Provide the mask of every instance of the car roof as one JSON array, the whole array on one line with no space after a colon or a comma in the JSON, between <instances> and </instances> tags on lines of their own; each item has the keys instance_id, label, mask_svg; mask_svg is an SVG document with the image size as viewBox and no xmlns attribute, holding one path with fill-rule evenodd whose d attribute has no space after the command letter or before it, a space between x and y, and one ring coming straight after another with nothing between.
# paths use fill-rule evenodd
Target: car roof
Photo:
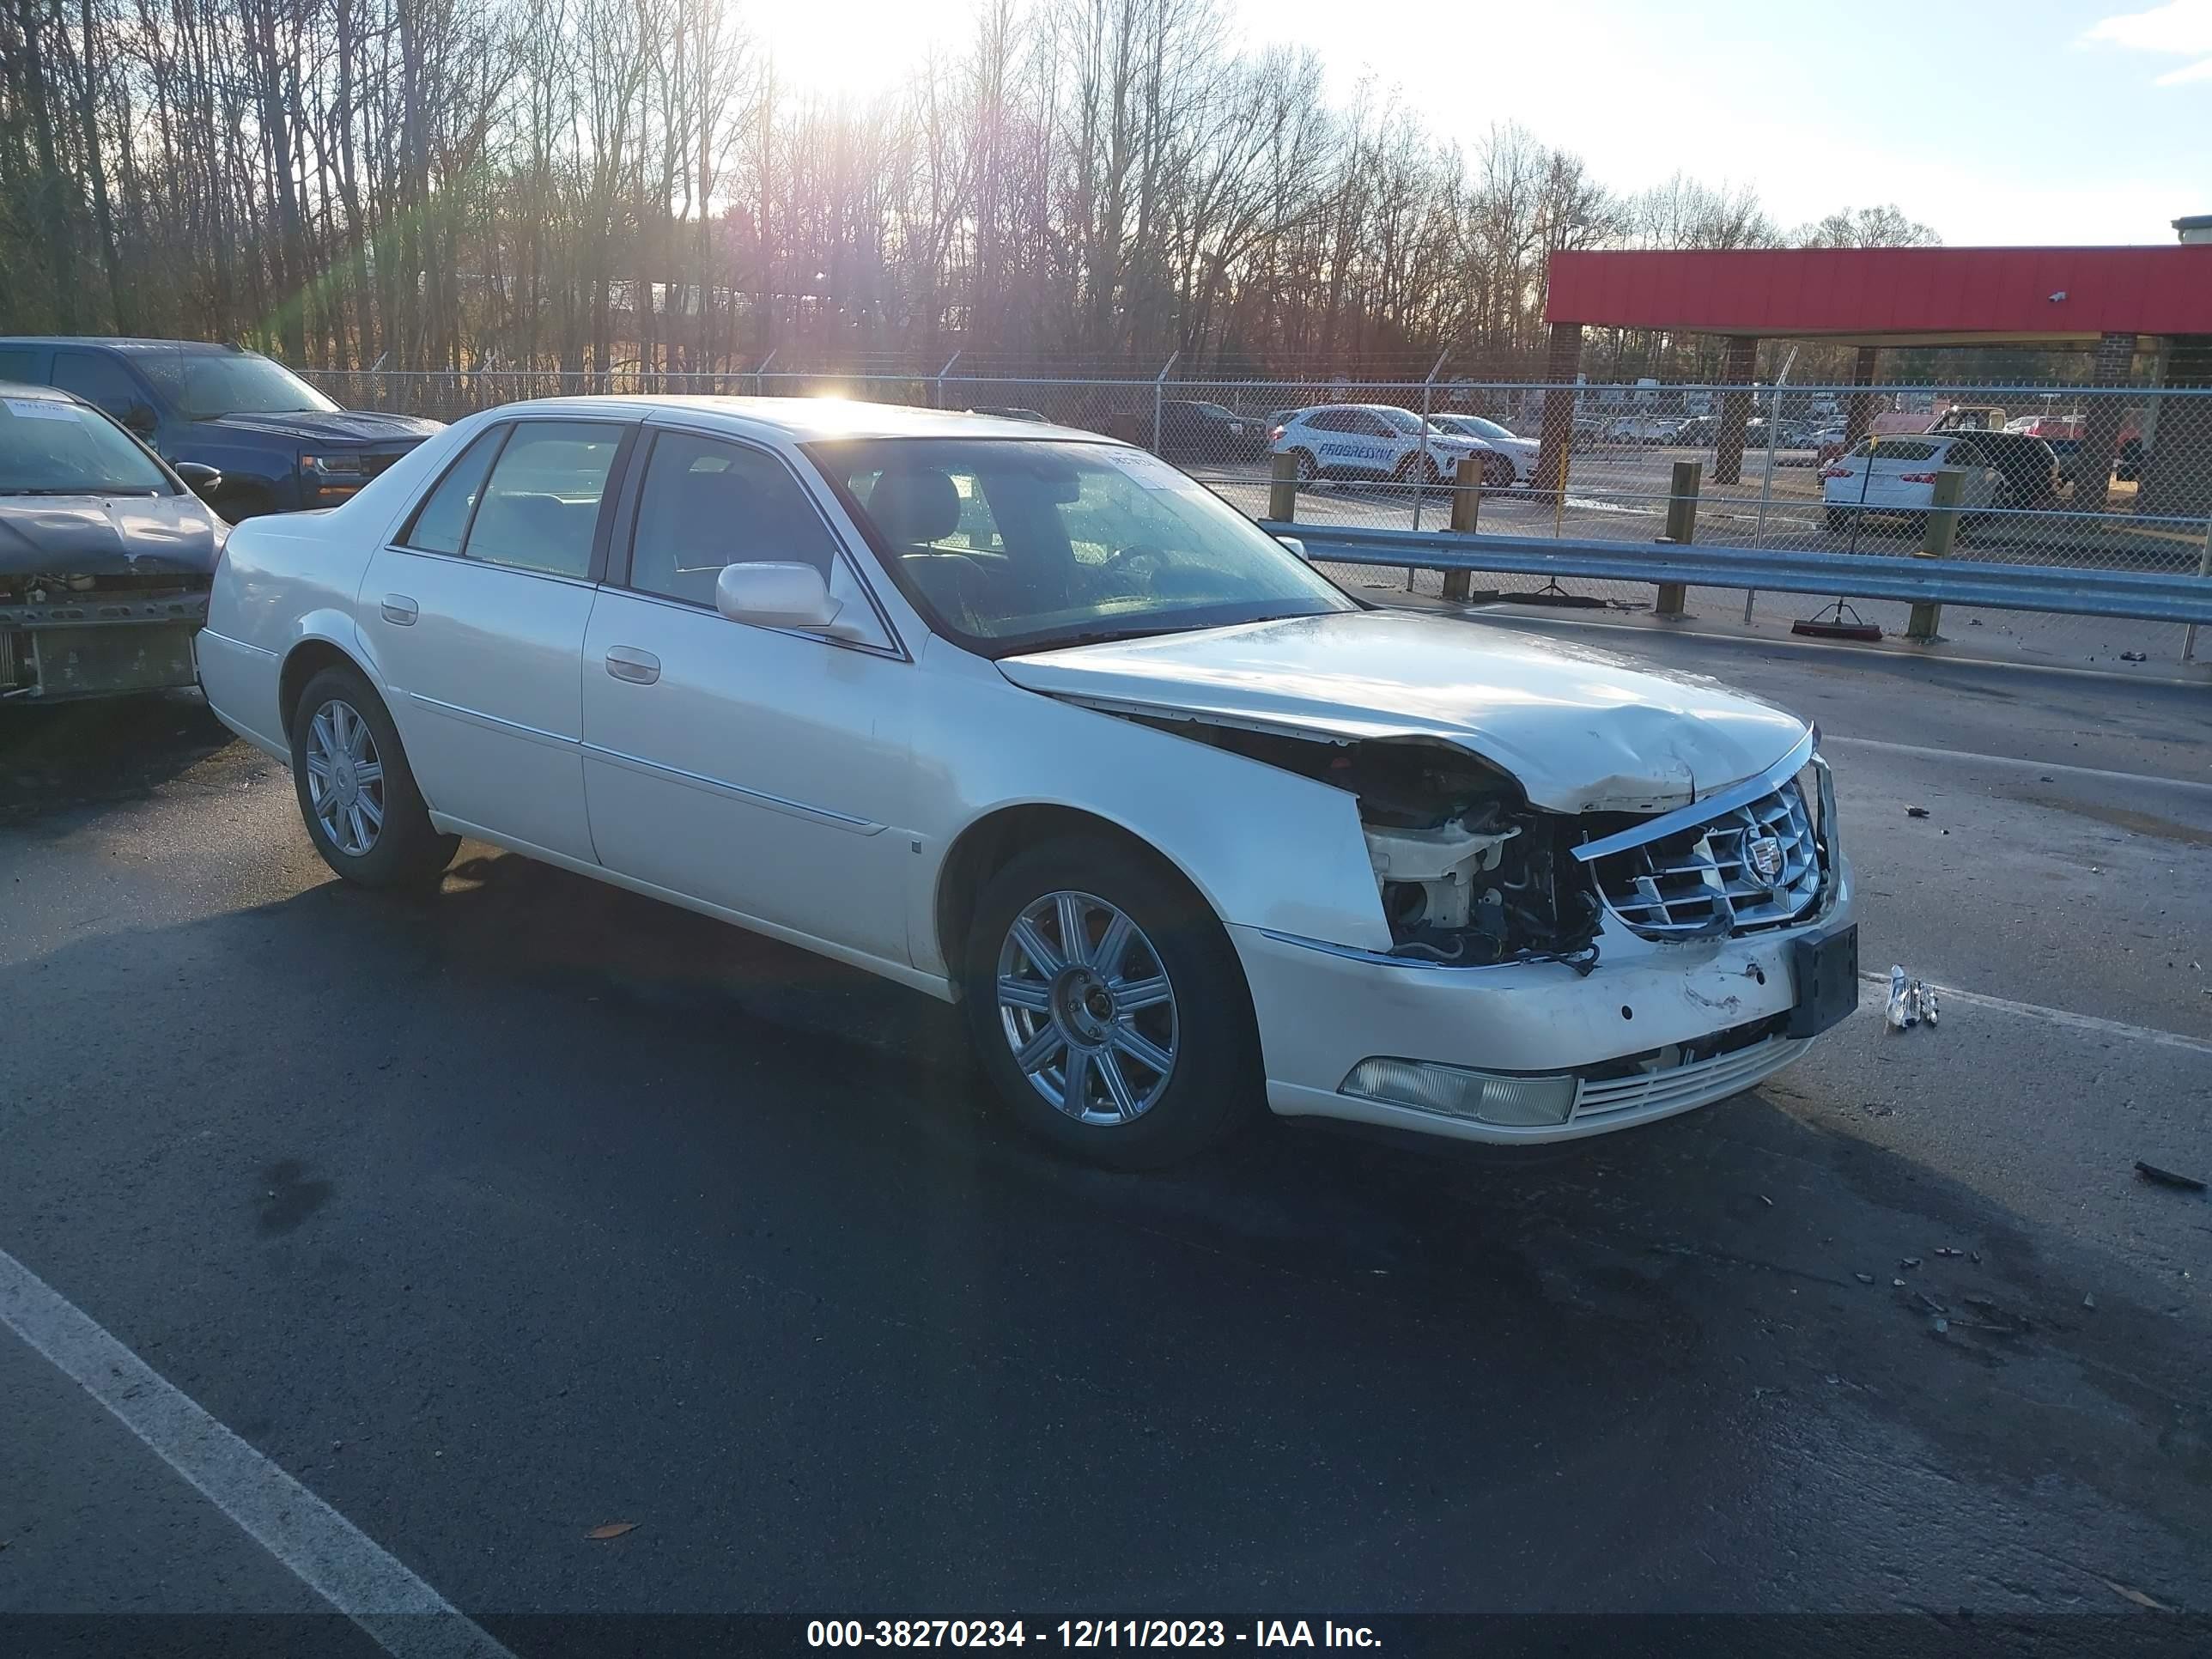
<instances>
[{"instance_id":1,"label":"car roof","mask_svg":"<svg viewBox=\"0 0 2212 1659\"><path fill-rule=\"evenodd\" d=\"M72 394L57 388L0 380L0 394L13 398L33 398L75 404L82 401Z\"/></svg>"},{"instance_id":2,"label":"car roof","mask_svg":"<svg viewBox=\"0 0 2212 1659\"><path fill-rule=\"evenodd\" d=\"M108 349L128 352L173 351L191 354L237 356L259 355L234 343L125 337L46 336L0 336L0 345L33 345Z\"/></svg>"},{"instance_id":3,"label":"car roof","mask_svg":"<svg viewBox=\"0 0 2212 1659\"><path fill-rule=\"evenodd\" d=\"M1120 442L1100 433L1032 420L829 398L786 398L657 394L585 396L538 399L495 406L485 414L495 418L520 415L577 415L594 412L646 416L657 413L714 416L754 435L778 435L797 443L828 439L939 438L1018 438L1031 441L1065 441L1105 444Z\"/></svg>"}]
</instances>

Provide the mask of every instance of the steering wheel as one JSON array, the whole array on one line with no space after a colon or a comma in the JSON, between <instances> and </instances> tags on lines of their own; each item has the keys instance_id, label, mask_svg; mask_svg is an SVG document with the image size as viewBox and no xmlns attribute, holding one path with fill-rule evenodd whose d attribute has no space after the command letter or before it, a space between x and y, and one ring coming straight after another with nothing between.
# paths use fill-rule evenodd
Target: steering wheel
<instances>
[{"instance_id":1,"label":"steering wheel","mask_svg":"<svg viewBox=\"0 0 2212 1659\"><path fill-rule=\"evenodd\" d=\"M1114 550L1096 568L1102 572L1113 571L1127 562L1147 558L1157 561L1164 556L1160 549L1150 544L1136 544Z\"/></svg>"}]
</instances>

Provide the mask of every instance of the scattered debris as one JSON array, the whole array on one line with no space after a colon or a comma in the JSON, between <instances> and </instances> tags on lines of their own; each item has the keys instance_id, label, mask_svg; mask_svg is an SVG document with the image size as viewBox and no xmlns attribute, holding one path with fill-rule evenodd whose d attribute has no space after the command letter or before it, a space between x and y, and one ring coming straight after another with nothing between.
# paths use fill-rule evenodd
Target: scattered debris
<instances>
[{"instance_id":1,"label":"scattered debris","mask_svg":"<svg viewBox=\"0 0 2212 1659\"><path fill-rule=\"evenodd\" d=\"M2200 1193L2207 1192L2207 1182L2166 1170L2139 1159L2135 1162L2134 1168L2138 1178L2147 1182L2182 1190Z\"/></svg>"},{"instance_id":2,"label":"scattered debris","mask_svg":"<svg viewBox=\"0 0 2212 1659\"><path fill-rule=\"evenodd\" d=\"M1940 1258L1958 1258L1965 1253L1957 1249L1946 1246L1936 1247L1935 1254Z\"/></svg>"},{"instance_id":3,"label":"scattered debris","mask_svg":"<svg viewBox=\"0 0 2212 1659\"><path fill-rule=\"evenodd\" d=\"M1890 1030L1903 1030L1923 1022L1933 1027L1937 1022L1937 1005L1935 988L1922 980L1910 978L1901 965L1892 965L1891 987L1884 1018Z\"/></svg>"},{"instance_id":4,"label":"scattered debris","mask_svg":"<svg viewBox=\"0 0 2212 1659\"><path fill-rule=\"evenodd\" d=\"M1962 1298L1963 1304L1975 1311L1984 1322L1970 1328L2008 1335L2026 1334L2033 1331L2033 1326L2026 1318L2012 1313L1988 1297L1971 1296Z\"/></svg>"},{"instance_id":5,"label":"scattered debris","mask_svg":"<svg viewBox=\"0 0 2212 1659\"><path fill-rule=\"evenodd\" d=\"M1854 1273L1853 1277L1863 1285L1871 1286L1875 1283L1875 1278L1872 1273L1859 1272Z\"/></svg>"},{"instance_id":6,"label":"scattered debris","mask_svg":"<svg viewBox=\"0 0 2212 1659\"><path fill-rule=\"evenodd\" d=\"M1968 1257L1972 1265L1981 1265L1983 1259L1979 1252L1969 1250Z\"/></svg>"},{"instance_id":7,"label":"scattered debris","mask_svg":"<svg viewBox=\"0 0 2212 1659\"><path fill-rule=\"evenodd\" d=\"M1773 1202L1771 1198L1762 1193L1759 1196L1761 1203L1767 1207L1773 1207Z\"/></svg>"},{"instance_id":8,"label":"scattered debris","mask_svg":"<svg viewBox=\"0 0 2212 1659\"><path fill-rule=\"evenodd\" d=\"M1918 819L1926 819L1931 816L1930 809L1921 805L1907 805L1906 815L1910 817Z\"/></svg>"},{"instance_id":9,"label":"scattered debris","mask_svg":"<svg viewBox=\"0 0 2212 1659\"><path fill-rule=\"evenodd\" d=\"M619 1537L635 1529L638 1523L629 1522L617 1522L601 1524L588 1530L585 1535L587 1540L604 1540Z\"/></svg>"},{"instance_id":10,"label":"scattered debris","mask_svg":"<svg viewBox=\"0 0 2212 1659\"><path fill-rule=\"evenodd\" d=\"M1941 1335L1948 1333L1949 1327L1948 1320L1939 1316L1932 1320L1932 1328L1935 1334Z\"/></svg>"},{"instance_id":11,"label":"scattered debris","mask_svg":"<svg viewBox=\"0 0 2212 1659\"><path fill-rule=\"evenodd\" d=\"M2124 1599L2147 1610L2163 1613L2173 1613L2176 1609L2163 1603L2140 1590L2100 1576L2100 1581Z\"/></svg>"},{"instance_id":12,"label":"scattered debris","mask_svg":"<svg viewBox=\"0 0 2212 1659\"><path fill-rule=\"evenodd\" d=\"M2094 1310L2096 1305L2093 1293L2085 1293L2081 1304L2085 1310Z\"/></svg>"},{"instance_id":13,"label":"scattered debris","mask_svg":"<svg viewBox=\"0 0 2212 1659\"><path fill-rule=\"evenodd\" d=\"M1903 1289L1906 1288L1905 1281L1901 1278L1893 1278L1892 1283L1893 1288Z\"/></svg>"},{"instance_id":14,"label":"scattered debris","mask_svg":"<svg viewBox=\"0 0 2212 1659\"><path fill-rule=\"evenodd\" d=\"M2039 781L2048 783L2056 781L2052 775L2039 775Z\"/></svg>"},{"instance_id":15,"label":"scattered debris","mask_svg":"<svg viewBox=\"0 0 2212 1659\"><path fill-rule=\"evenodd\" d=\"M2125 662L2136 663L2148 661L2147 653L2132 651L2124 651L2120 653L2120 659Z\"/></svg>"}]
</instances>

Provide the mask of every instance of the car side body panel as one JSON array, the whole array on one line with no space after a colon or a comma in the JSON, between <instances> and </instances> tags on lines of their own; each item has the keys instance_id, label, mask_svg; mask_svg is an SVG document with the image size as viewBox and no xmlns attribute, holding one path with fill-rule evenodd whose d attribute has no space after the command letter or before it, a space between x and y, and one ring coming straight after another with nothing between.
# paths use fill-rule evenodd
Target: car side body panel
<instances>
[{"instance_id":1,"label":"car side body panel","mask_svg":"<svg viewBox=\"0 0 2212 1659\"><path fill-rule=\"evenodd\" d=\"M1052 805L1088 813L1127 831L1174 866L1224 921L1379 950L1391 943L1352 796L1347 792L1156 728L1014 686L994 665L933 638L924 647L914 736L919 778L914 815L926 876L908 889L908 927L917 967L950 972L936 942L935 905L947 854L963 833L994 813L1021 805ZM1218 810L1224 799L1240 803L1234 816ZM994 734L987 744L972 741L979 730Z\"/></svg>"}]
</instances>

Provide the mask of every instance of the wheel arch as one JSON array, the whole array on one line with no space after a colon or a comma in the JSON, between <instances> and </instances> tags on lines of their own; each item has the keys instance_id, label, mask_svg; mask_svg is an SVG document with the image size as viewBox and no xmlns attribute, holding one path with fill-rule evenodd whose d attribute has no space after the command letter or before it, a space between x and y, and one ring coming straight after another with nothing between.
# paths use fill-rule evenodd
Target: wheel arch
<instances>
[{"instance_id":1,"label":"wheel arch","mask_svg":"<svg viewBox=\"0 0 2212 1659\"><path fill-rule=\"evenodd\" d=\"M939 865L932 915L935 941L957 995L968 927L984 884L1018 854L1048 839L1091 836L1115 844L1152 868L1221 924L1221 908L1187 870L1149 842L1112 820L1086 810L1048 801L1002 805L978 817L957 833Z\"/></svg>"},{"instance_id":2,"label":"wheel arch","mask_svg":"<svg viewBox=\"0 0 2212 1659\"><path fill-rule=\"evenodd\" d=\"M278 712L283 734L289 738L301 696L315 675L331 666L345 666L362 675L380 698L385 695L376 678L358 657L325 635L312 634L300 639L286 654L280 667L277 696Z\"/></svg>"}]
</instances>

